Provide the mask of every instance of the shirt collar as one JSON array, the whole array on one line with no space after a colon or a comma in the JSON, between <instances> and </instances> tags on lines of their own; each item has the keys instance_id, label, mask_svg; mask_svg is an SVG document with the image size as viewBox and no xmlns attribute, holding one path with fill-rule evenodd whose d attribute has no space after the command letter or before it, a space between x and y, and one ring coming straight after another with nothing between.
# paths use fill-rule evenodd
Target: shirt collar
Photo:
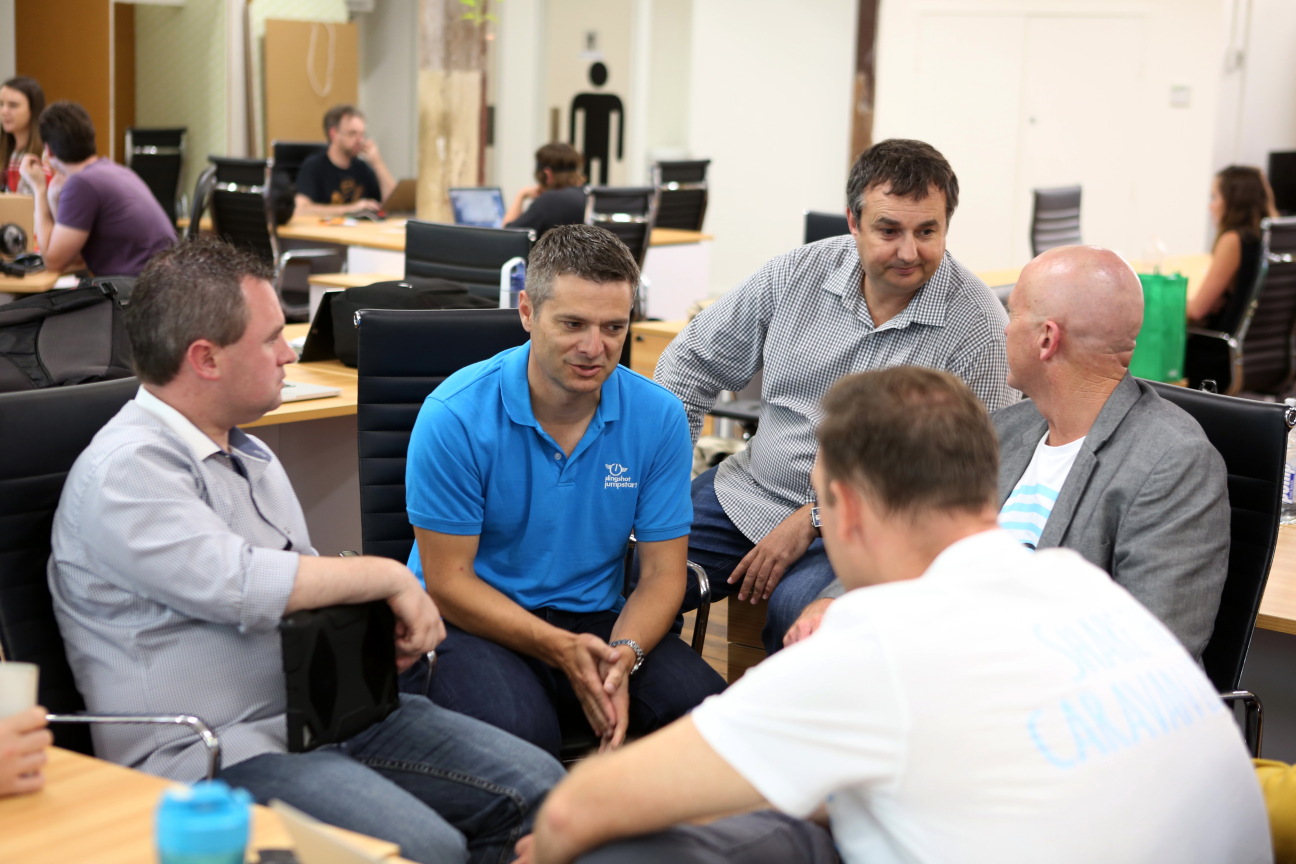
<instances>
[{"instance_id":1,"label":"shirt collar","mask_svg":"<svg viewBox=\"0 0 1296 864\"><path fill-rule=\"evenodd\" d=\"M200 462L213 455L225 453L221 447L180 412L141 385L135 397L137 405L159 419L165 426L178 435ZM249 436L238 428L230 429L229 441L231 449L258 460L269 461L269 454L262 448L257 446Z\"/></svg>"},{"instance_id":2,"label":"shirt collar","mask_svg":"<svg viewBox=\"0 0 1296 864\"><path fill-rule=\"evenodd\" d=\"M501 394L506 411L513 423L540 428L534 415L527 374L531 345L529 341L523 345L513 350L501 361ZM616 369L601 387L600 400L591 424L599 426L606 422L618 419L620 411L620 390L616 382L621 370Z\"/></svg>"},{"instance_id":3,"label":"shirt collar","mask_svg":"<svg viewBox=\"0 0 1296 864\"><path fill-rule=\"evenodd\" d=\"M153 415L182 439L200 462L213 454L224 452L215 442L180 412L141 385L134 399L139 406Z\"/></svg>"},{"instance_id":4,"label":"shirt collar","mask_svg":"<svg viewBox=\"0 0 1296 864\"><path fill-rule=\"evenodd\" d=\"M945 326L949 294L952 288L955 265L947 249L938 268L929 281L920 287L904 310L882 326L900 328L915 323L933 326ZM841 297L844 303L854 304L859 303L862 268L857 254L848 257L845 262L830 274L823 284L824 290Z\"/></svg>"}]
</instances>

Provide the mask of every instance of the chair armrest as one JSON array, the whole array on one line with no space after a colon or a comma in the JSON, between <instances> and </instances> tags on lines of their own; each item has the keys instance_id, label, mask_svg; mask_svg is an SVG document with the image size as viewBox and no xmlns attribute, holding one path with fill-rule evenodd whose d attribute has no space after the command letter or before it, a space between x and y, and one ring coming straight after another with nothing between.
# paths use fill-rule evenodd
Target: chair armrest
<instances>
[{"instance_id":1,"label":"chair armrest","mask_svg":"<svg viewBox=\"0 0 1296 864\"><path fill-rule=\"evenodd\" d=\"M279 259L279 265L280 269L286 268L289 264L299 260L309 264L316 261L329 260L337 263L331 265L334 272L346 272L346 262L347 258L345 250L322 248L306 248L302 249L292 249L281 252Z\"/></svg>"},{"instance_id":2,"label":"chair armrest","mask_svg":"<svg viewBox=\"0 0 1296 864\"><path fill-rule=\"evenodd\" d=\"M206 779L214 779L221 769L221 749L218 737L206 722L193 715L100 715L84 713L76 714L47 714L46 719L49 723L117 724L184 725L199 736L207 751L207 770Z\"/></svg>"},{"instance_id":3,"label":"chair armrest","mask_svg":"<svg viewBox=\"0 0 1296 864\"><path fill-rule=\"evenodd\" d=\"M1244 740L1253 758L1258 758L1261 750L1263 729L1262 704L1256 695L1248 691L1232 691L1220 694L1221 700L1232 709L1236 703L1241 703L1245 707L1243 730Z\"/></svg>"},{"instance_id":4,"label":"chair armrest","mask_svg":"<svg viewBox=\"0 0 1296 864\"><path fill-rule=\"evenodd\" d=\"M695 623L691 646L697 654L702 655L704 647L712 595L708 574L702 566L692 561L686 561L687 567L694 575L698 583L699 595L699 601L695 614Z\"/></svg>"}]
</instances>

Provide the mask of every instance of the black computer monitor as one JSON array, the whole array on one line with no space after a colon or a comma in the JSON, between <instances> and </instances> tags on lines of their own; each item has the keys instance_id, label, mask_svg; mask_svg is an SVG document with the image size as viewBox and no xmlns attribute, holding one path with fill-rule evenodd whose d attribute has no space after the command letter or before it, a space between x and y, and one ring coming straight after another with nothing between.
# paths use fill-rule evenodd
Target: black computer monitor
<instances>
[{"instance_id":1,"label":"black computer monitor","mask_svg":"<svg viewBox=\"0 0 1296 864\"><path fill-rule=\"evenodd\" d=\"M1281 216L1296 215L1296 151L1279 151L1270 153L1268 159L1268 178L1274 194L1275 206Z\"/></svg>"},{"instance_id":2,"label":"black computer monitor","mask_svg":"<svg viewBox=\"0 0 1296 864\"><path fill-rule=\"evenodd\" d=\"M323 142L301 142L273 141L272 146L272 154L276 171L285 171L294 184L301 165L307 157L327 148L327 144Z\"/></svg>"}]
</instances>

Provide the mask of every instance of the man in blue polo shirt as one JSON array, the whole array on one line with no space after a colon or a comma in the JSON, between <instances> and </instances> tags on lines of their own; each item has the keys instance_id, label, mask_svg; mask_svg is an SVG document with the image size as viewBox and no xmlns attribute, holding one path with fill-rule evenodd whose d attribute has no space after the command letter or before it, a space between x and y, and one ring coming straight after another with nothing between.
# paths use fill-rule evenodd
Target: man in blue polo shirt
<instances>
[{"instance_id":1,"label":"man in blue polo shirt","mask_svg":"<svg viewBox=\"0 0 1296 864\"><path fill-rule=\"evenodd\" d=\"M592 728L606 750L620 746L627 732L639 734L669 723L724 686L723 679L669 630L685 591L687 537L692 517L689 493L691 446L683 405L662 387L617 364L627 332L638 267L625 245L604 229L574 224L551 229L533 249L519 309L530 343L464 369L447 379L424 403L411 438L407 474L408 514L418 540L409 561L444 615L448 627L429 686L416 670L402 680L409 689L429 688L435 703L492 723L556 754L564 732ZM621 597L625 546L633 530L642 567L637 587L627 600Z\"/></svg>"}]
</instances>

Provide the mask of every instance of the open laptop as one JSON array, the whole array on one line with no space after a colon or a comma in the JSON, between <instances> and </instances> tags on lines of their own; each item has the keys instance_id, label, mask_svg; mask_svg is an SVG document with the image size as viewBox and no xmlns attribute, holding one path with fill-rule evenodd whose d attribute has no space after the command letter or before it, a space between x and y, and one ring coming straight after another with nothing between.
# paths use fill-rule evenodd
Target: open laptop
<instances>
[{"instance_id":1,"label":"open laptop","mask_svg":"<svg viewBox=\"0 0 1296 864\"><path fill-rule=\"evenodd\" d=\"M276 798L269 805L279 816L291 839L299 864L384 864L384 860L362 850L334 834L321 822Z\"/></svg>"},{"instance_id":2,"label":"open laptop","mask_svg":"<svg viewBox=\"0 0 1296 864\"><path fill-rule=\"evenodd\" d=\"M294 382L290 380L285 380L282 385L281 392L282 403L287 403L307 400L340 396L342 392L340 388L331 386Z\"/></svg>"},{"instance_id":3,"label":"open laptop","mask_svg":"<svg viewBox=\"0 0 1296 864\"><path fill-rule=\"evenodd\" d=\"M399 181L388 196L382 201L379 212L363 209L349 212L344 215L349 218L377 221L382 218L406 215L412 215L416 209L417 180L406 178Z\"/></svg>"},{"instance_id":4,"label":"open laptop","mask_svg":"<svg viewBox=\"0 0 1296 864\"><path fill-rule=\"evenodd\" d=\"M456 225L498 228L502 227L505 210L501 189L497 187L452 187L448 191Z\"/></svg>"}]
</instances>

